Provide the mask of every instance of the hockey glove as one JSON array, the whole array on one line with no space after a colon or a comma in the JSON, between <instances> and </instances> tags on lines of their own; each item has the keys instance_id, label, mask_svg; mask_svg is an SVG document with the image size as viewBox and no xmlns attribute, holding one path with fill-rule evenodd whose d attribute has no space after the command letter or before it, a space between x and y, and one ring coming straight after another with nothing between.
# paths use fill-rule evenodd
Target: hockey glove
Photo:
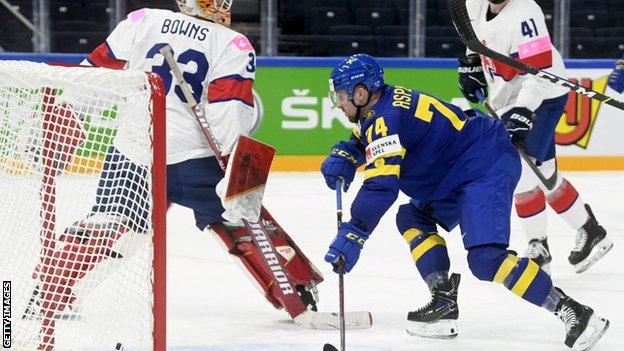
<instances>
[{"instance_id":1,"label":"hockey glove","mask_svg":"<svg viewBox=\"0 0 624 351\"><path fill-rule=\"evenodd\" d=\"M508 111L501 117L505 124L506 128L510 135L513 144L519 148L524 149L526 139L533 126L533 122L535 115L532 111L524 107L514 107Z\"/></svg>"},{"instance_id":2,"label":"hockey glove","mask_svg":"<svg viewBox=\"0 0 624 351\"><path fill-rule=\"evenodd\" d=\"M321 166L321 172L325 179L327 185L330 189L335 190L338 179L343 177L344 181L344 191L348 190L350 184L353 180L357 168L364 163L364 155L352 142L344 141L340 141L332 147L331 153L323 162Z\"/></svg>"},{"instance_id":3,"label":"hockey glove","mask_svg":"<svg viewBox=\"0 0 624 351\"><path fill-rule=\"evenodd\" d=\"M459 76L459 87L466 99L473 103L477 103L480 101L475 94L478 90L482 91L483 97L487 97L487 85L480 59L478 55L473 54L473 55L464 56L459 58L458 68Z\"/></svg>"},{"instance_id":4,"label":"hockey glove","mask_svg":"<svg viewBox=\"0 0 624 351\"><path fill-rule=\"evenodd\" d=\"M340 257L343 257L344 261L344 267L345 273L349 273L359 259L361 249L370 235L347 222L341 223L341 225L337 235L331 244L328 251L325 256L325 261L332 264L334 272L339 273L337 263Z\"/></svg>"},{"instance_id":5,"label":"hockey glove","mask_svg":"<svg viewBox=\"0 0 624 351\"><path fill-rule=\"evenodd\" d=\"M608 82L608 86L619 93L622 93L624 90L624 59L617 61L614 68L613 72L609 76Z\"/></svg>"}]
</instances>

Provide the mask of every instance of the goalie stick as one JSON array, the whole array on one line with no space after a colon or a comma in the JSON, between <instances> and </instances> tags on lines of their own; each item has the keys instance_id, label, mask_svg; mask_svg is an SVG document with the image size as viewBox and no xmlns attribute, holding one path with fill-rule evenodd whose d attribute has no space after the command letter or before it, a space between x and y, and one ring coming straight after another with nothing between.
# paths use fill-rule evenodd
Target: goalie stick
<instances>
[{"instance_id":1,"label":"goalie stick","mask_svg":"<svg viewBox=\"0 0 624 351\"><path fill-rule=\"evenodd\" d=\"M477 53L491 58L535 76L546 80L554 84L568 88L576 93L612 106L624 111L624 102L618 100L591 89L587 88L551 73L536 68L492 50L488 48L479 41L472 27L466 6L466 0L447 0L447 4L452 21L463 43L471 50Z\"/></svg>"},{"instance_id":2,"label":"goalie stick","mask_svg":"<svg viewBox=\"0 0 624 351\"><path fill-rule=\"evenodd\" d=\"M521 157L529 166L540 181L549 191L553 190L556 184L557 180L557 175L556 158L555 161L555 172L551 177L547 178L544 175L534 162L530 158L521 148L517 148L519 153ZM478 99L488 111L491 116L497 120L501 120L501 119L491 105L484 99L483 95L479 90L475 94Z\"/></svg>"},{"instance_id":3,"label":"goalie stick","mask_svg":"<svg viewBox=\"0 0 624 351\"><path fill-rule=\"evenodd\" d=\"M289 301L300 309L299 313L289 313L297 325L305 328L316 329L336 329L338 322L335 313L326 313L307 310L300 298L293 283L285 272L283 265L277 260L268 261L267 257L263 256L270 272L278 270L283 274L279 282L274 274L274 282L283 288L279 290L285 301ZM200 125L203 133L221 168L225 171L227 167L225 158L220 151L216 139L210 130L210 126L192 93L173 57L172 50L168 44L159 50L171 68L172 73L183 93L190 109ZM271 250L275 256L279 255L270 239L265 227L261 224L261 219L250 220L246 217L243 221L246 228L253 233L258 235L251 235L254 245L265 248L263 250ZM372 317L370 312L351 312L349 316L349 326L353 329L366 329L372 327ZM260 243L258 238L264 239Z\"/></svg>"}]
</instances>

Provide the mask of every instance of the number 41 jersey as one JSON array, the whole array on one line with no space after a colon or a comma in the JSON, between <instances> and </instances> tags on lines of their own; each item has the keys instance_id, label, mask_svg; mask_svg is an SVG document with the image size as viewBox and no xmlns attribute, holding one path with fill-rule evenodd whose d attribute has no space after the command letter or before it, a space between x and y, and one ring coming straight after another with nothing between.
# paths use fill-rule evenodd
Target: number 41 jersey
<instances>
[{"instance_id":1,"label":"number 41 jersey","mask_svg":"<svg viewBox=\"0 0 624 351\"><path fill-rule=\"evenodd\" d=\"M252 89L255 73L255 51L245 36L219 24L172 11L145 8L130 13L125 20L119 23L104 43L96 48L86 59L89 65L120 69L133 69L155 72L163 78L167 95L167 163L172 164L195 158L210 156L212 153L198 123L186 104L186 100L171 73L171 68L159 51L165 45L170 45L175 59L196 100L203 104L212 131L217 138L224 153L228 153L240 134L249 134L255 123Z\"/></svg>"},{"instance_id":2,"label":"number 41 jersey","mask_svg":"<svg viewBox=\"0 0 624 351\"><path fill-rule=\"evenodd\" d=\"M532 0L510 0L500 13L494 15L489 11L490 3L486 0L467 0L466 4L472 26L479 40L487 47L504 55L523 62L536 68L545 70L562 77L566 77L564 62L560 54L552 44L546 24L544 15L538 4ZM489 90L489 101L499 114L514 106L523 106L535 111L543 100L557 97L567 94L567 89L555 85L498 61L481 55L481 60Z\"/></svg>"}]
</instances>

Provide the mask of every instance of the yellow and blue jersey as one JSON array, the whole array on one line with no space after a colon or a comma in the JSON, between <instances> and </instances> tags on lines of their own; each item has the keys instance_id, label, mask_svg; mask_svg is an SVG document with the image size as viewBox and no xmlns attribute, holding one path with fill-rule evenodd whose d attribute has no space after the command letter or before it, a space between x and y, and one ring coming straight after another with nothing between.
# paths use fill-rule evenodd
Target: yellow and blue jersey
<instances>
[{"instance_id":1,"label":"yellow and blue jersey","mask_svg":"<svg viewBox=\"0 0 624 351\"><path fill-rule=\"evenodd\" d=\"M368 232L372 232L383 215L396 199L399 190L413 199L427 201L446 198L461 190L463 186L482 177L504 151L511 147L510 139L504 125L500 122L480 114L468 117L460 108L425 93L397 86L385 86L380 98L354 129L350 139L365 151L366 159L364 183L351 207L351 223Z\"/></svg>"}]
</instances>

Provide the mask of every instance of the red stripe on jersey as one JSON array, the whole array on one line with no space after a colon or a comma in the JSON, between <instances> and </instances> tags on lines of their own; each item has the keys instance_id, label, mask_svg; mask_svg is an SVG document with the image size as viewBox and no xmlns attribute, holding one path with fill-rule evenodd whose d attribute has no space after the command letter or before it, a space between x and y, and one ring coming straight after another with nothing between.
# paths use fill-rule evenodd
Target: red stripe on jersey
<instances>
[{"instance_id":1,"label":"red stripe on jersey","mask_svg":"<svg viewBox=\"0 0 624 351\"><path fill-rule=\"evenodd\" d=\"M123 69L125 65L126 61L122 60L116 59L110 50L109 46L105 42L97 47L88 55L87 60L93 65L98 67L102 67L114 69Z\"/></svg>"},{"instance_id":2,"label":"red stripe on jersey","mask_svg":"<svg viewBox=\"0 0 624 351\"><path fill-rule=\"evenodd\" d=\"M575 188L566 180L564 179L560 187L548 196L548 202L554 211L559 214L566 212L576 201L579 195Z\"/></svg>"},{"instance_id":3,"label":"red stripe on jersey","mask_svg":"<svg viewBox=\"0 0 624 351\"><path fill-rule=\"evenodd\" d=\"M520 70L494 59L485 58L481 55L483 62L489 62L493 67L493 74L500 76L506 81L509 81L517 76L525 73L524 71ZM512 59L518 60L535 68L540 69L548 68L552 66L552 49L532 56L526 57L522 59L518 59L517 54L512 54ZM487 63L485 69L488 70Z\"/></svg>"},{"instance_id":4,"label":"red stripe on jersey","mask_svg":"<svg viewBox=\"0 0 624 351\"><path fill-rule=\"evenodd\" d=\"M233 75L220 78L213 81L209 84L208 91L208 102L219 102L233 100L238 100L250 106L253 106L253 97L252 92L253 80L251 79L244 78L238 75Z\"/></svg>"},{"instance_id":5,"label":"red stripe on jersey","mask_svg":"<svg viewBox=\"0 0 624 351\"><path fill-rule=\"evenodd\" d=\"M514 196L515 200L515 205L516 211L519 217L524 218L530 217L535 215L545 210L546 203L546 199L544 194L542 190L538 187L528 192L517 194Z\"/></svg>"},{"instance_id":6,"label":"red stripe on jersey","mask_svg":"<svg viewBox=\"0 0 624 351\"><path fill-rule=\"evenodd\" d=\"M542 52L535 55L529 56L522 59L520 61L533 67L538 69L542 69L547 68L552 66L552 50L549 50Z\"/></svg>"}]
</instances>

